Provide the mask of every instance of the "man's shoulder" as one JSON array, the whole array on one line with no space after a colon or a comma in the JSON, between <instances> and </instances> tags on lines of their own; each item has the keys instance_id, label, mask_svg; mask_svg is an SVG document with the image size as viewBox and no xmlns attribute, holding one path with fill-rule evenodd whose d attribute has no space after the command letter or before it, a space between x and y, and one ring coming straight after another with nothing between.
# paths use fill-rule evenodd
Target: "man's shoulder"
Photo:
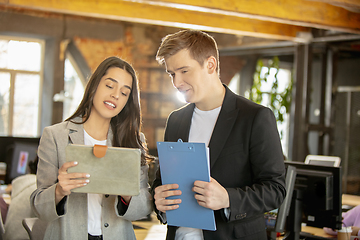
<instances>
[{"instance_id":1,"label":"man's shoulder","mask_svg":"<svg viewBox=\"0 0 360 240\"><path fill-rule=\"evenodd\" d=\"M171 112L169 116L175 115L173 116L179 116L183 114L185 114L189 112L192 112L194 108L194 104L190 103L188 104L187 104Z\"/></svg>"},{"instance_id":2,"label":"man's shoulder","mask_svg":"<svg viewBox=\"0 0 360 240\"><path fill-rule=\"evenodd\" d=\"M258 104L240 95L234 93L228 90L227 95L223 104L223 106L230 103L232 105L231 103L235 103L235 107L236 109L245 110L253 110L257 111L257 110L266 108L265 106Z\"/></svg>"}]
</instances>

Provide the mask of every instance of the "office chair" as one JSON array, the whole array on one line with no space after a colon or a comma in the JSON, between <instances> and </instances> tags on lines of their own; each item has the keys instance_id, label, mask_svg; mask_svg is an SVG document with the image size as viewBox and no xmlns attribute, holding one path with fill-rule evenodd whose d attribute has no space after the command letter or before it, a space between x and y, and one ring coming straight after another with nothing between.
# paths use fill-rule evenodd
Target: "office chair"
<instances>
[{"instance_id":1,"label":"office chair","mask_svg":"<svg viewBox=\"0 0 360 240\"><path fill-rule=\"evenodd\" d=\"M45 231L47 226L47 223L43 221L38 218L26 218L24 219L23 219L22 223L27 232L29 236L30 240L40 240L44 238Z\"/></svg>"}]
</instances>

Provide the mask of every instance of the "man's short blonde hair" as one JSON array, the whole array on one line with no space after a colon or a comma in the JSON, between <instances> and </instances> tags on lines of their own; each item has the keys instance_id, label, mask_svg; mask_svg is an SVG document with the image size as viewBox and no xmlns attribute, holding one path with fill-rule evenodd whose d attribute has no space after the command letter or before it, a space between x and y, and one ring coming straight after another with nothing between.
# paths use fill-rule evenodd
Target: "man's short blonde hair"
<instances>
[{"instance_id":1,"label":"man's short blonde hair","mask_svg":"<svg viewBox=\"0 0 360 240\"><path fill-rule=\"evenodd\" d=\"M189 50L191 57L195 60L202 66L207 59L211 56L215 57L217 61L216 72L217 70L218 76L220 71L219 64L219 56L217 44L214 38L208 34L201 31L195 30L184 30L171 34L164 37L158 50L156 55L156 59L160 64L164 64L165 60L166 59L184 49Z\"/></svg>"}]
</instances>

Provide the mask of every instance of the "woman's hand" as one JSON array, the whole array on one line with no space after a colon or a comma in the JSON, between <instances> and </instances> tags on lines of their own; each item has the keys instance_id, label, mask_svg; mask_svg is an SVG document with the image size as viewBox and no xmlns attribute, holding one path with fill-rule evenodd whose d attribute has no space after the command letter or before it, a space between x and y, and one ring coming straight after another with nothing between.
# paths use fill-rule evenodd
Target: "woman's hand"
<instances>
[{"instance_id":1,"label":"woman's hand","mask_svg":"<svg viewBox=\"0 0 360 240\"><path fill-rule=\"evenodd\" d=\"M55 203L58 204L63 198L71 193L71 189L72 189L84 186L88 184L90 175L86 173L67 173L68 168L76 166L79 163L75 162L65 162L59 170L58 178L58 182L56 186L55 193Z\"/></svg>"}]
</instances>

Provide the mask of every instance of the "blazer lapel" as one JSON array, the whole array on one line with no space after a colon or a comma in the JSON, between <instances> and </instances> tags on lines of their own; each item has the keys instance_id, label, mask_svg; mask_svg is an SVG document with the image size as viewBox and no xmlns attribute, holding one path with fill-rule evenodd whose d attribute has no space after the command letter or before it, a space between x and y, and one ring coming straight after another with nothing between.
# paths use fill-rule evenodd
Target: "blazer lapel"
<instances>
[{"instance_id":1,"label":"blazer lapel","mask_svg":"<svg viewBox=\"0 0 360 240\"><path fill-rule=\"evenodd\" d=\"M238 115L238 110L236 107L236 96L237 95L233 94L225 85L226 91L223 104L216 123L209 143L210 153L210 166L212 167L215 163L227 140L230 134Z\"/></svg>"},{"instance_id":2,"label":"blazer lapel","mask_svg":"<svg viewBox=\"0 0 360 240\"><path fill-rule=\"evenodd\" d=\"M83 145L84 143L84 131L83 124L77 124L70 121L69 120L67 128L69 129L69 143L74 144L79 144ZM111 127L109 127L107 139L107 146L111 147L112 145L113 133ZM76 118L72 121L77 122L81 122L81 118Z\"/></svg>"},{"instance_id":3,"label":"blazer lapel","mask_svg":"<svg viewBox=\"0 0 360 240\"><path fill-rule=\"evenodd\" d=\"M77 124L70 121L69 120L67 128L69 129L69 143L74 144L84 144L84 133L83 124ZM80 119L74 119L75 122Z\"/></svg>"},{"instance_id":4,"label":"blazer lapel","mask_svg":"<svg viewBox=\"0 0 360 240\"><path fill-rule=\"evenodd\" d=\"M185 112L181 119L180 124L178 128L178 131L176 135L177 137L182 139L183 142L188 142L189 134L193 112L194 108L195 108L195 104L191 104L185 108ZM178 140L177 138L176 141Z\"/></svg>"}]
</instances>

